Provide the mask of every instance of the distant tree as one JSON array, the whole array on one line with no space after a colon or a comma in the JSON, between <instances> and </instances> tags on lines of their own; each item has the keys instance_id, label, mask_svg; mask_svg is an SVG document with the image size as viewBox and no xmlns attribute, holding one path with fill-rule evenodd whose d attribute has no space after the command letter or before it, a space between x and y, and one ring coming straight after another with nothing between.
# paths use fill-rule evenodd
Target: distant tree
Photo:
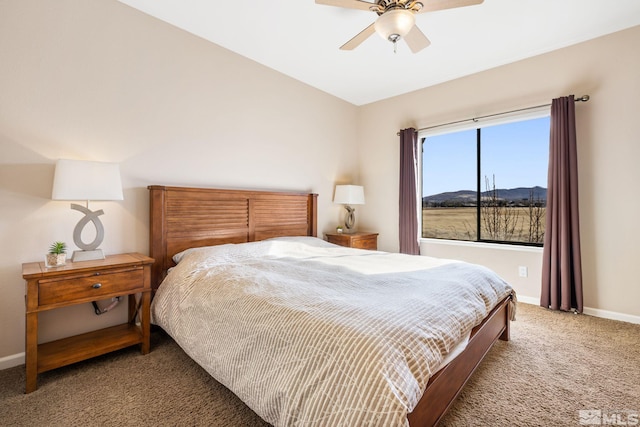
<instances>
[{"instance_id":1,"label":"distant tree","mask_svg":"<svg viewBox=\"0 0 640 427\"><path fill-rule=\"evenodd\" d=\"M518 230L519 216L519 211L508 207L506 201L499 199L495 181L495 175L493 175L493 180L490 187L489 178L485 176L485 188L486 186L485 196L481 200L482 235L484 239L504 241L512 240Z\"/></svg>"},{"instance_id":2,"label":"distant tree","mask_svg":"<svg viewBox=\"0 0 640 427\"><path fill-rule=\"evenodd\" d=\"M527 211L529 220L528 241L534 243L544 243L545 226L546 204L541 199L539 195L534 195L534 191L532 188L529 193L529 197Z\"/></svg>"}]
</instances>

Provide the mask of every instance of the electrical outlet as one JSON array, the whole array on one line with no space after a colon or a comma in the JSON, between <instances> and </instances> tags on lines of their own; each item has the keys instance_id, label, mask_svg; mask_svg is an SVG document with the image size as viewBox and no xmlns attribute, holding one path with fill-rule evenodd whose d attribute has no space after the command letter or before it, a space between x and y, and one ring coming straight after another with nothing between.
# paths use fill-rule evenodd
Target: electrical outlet
<instances>
[{"instance_id":1,"label":"electrical outlet","mask_svg":"<svg viewBox=\"0 0 640 427\"><path fill-rule=\"evenodd\" d=\"M519 276L520 277L528 277L528 268L525 266L519 266L518 270Z\"/></svg>"}]
</instances>

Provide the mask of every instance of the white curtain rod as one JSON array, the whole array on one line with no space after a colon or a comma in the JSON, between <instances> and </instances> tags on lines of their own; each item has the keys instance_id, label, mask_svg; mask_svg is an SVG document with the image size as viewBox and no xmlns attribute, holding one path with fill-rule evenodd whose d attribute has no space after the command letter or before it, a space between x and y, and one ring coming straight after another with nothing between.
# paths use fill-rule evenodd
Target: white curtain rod
<instances>
[{"instance_id":1,"label":"white curtain rod","mask_svg":"<svg viewBox=\"0 0 640 427\"><path fill-rule=\"evenodd\" d=\"M512 113L525 111L548 106L552 105L550 103L515 110L487 115L446 123L423 128L417 129L416 132L427 130L450 125L472 121L476 122L480 119L489 118ZM590 97L589 95L584 95L573 100L576 102L585 102L589 101ZM401 135L398 131L397 136Z\"/></svg>"}]
</instances>

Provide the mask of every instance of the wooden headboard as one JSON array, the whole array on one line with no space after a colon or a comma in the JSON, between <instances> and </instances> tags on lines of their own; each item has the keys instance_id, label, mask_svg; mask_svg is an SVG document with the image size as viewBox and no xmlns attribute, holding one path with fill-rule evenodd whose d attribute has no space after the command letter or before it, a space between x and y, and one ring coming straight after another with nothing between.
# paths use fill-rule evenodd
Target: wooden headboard
<instances>
[{"instance_id":1,"label":"wooden headboard","mask_svg":"<svg viewBox=\"0 0 640 427\"><path fill-rule=\"evenodd\" d=\"M151 274L152 289L157 289L169 268L175 265L172 259L173 255L188 248L233 243L253 242L279 236L317 236L317 194L311 193L277 192L158 186L154 185L147 187L150 191L150 256L155 259Z\"/></svg>"}]
</instances>

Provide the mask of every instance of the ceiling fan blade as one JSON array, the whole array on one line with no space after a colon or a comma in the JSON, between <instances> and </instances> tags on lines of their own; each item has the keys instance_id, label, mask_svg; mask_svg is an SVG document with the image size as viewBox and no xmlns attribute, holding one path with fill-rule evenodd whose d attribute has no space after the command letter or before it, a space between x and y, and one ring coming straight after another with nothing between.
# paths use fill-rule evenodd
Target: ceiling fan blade
<instances>
[{"instance_id":1,"label":"ceiling fan blade","mask_svg":"<svg viewBox=\"0 0 640 427\"><path fill-rule=\"evenodd\" d=\"M423 3L423 7L417 13L431 12L436 11L448 9L468 6L475 5L483 3L484 0L424 0L420 2Z\"/></svg>"},{"instance_id":2,"label":"ceiling fan blade","mask_svg":"<svg viewBox=\"0 0 640 427\"><path fill-rule=\"evenodd\" d=\"M365 40L373 34L375 33L375 24L371 24L371 25L367 27L354 37L342 46L339 48L342 50L352 50L361 44Z\"/></svg>"},{"instance_id":3,"label":"ceiling fan blade","mask_svg":"<svg viewBox=\"0 0 640 427\"><path fill-rule=\"evenodd\" d=\"M416 53L425 48L429 46L431 43L424 33L415 25L414 25L410 31L406 34L404 38L411 51L414 53Z\"/></svg>"},{"instance_id":4,"label":"ceiling fan blade","mask_svg":"<svg viewBox=\"0 0 640 427\"><path fill-rule=\"evenodd\" d=\"M368 2L361 0L315 0L315 4L320 4L333 6L347 8L352 9L356 9L369 11L371 7L377 6L375 5L377 4Z\"/></svg>"}]
</instances>

